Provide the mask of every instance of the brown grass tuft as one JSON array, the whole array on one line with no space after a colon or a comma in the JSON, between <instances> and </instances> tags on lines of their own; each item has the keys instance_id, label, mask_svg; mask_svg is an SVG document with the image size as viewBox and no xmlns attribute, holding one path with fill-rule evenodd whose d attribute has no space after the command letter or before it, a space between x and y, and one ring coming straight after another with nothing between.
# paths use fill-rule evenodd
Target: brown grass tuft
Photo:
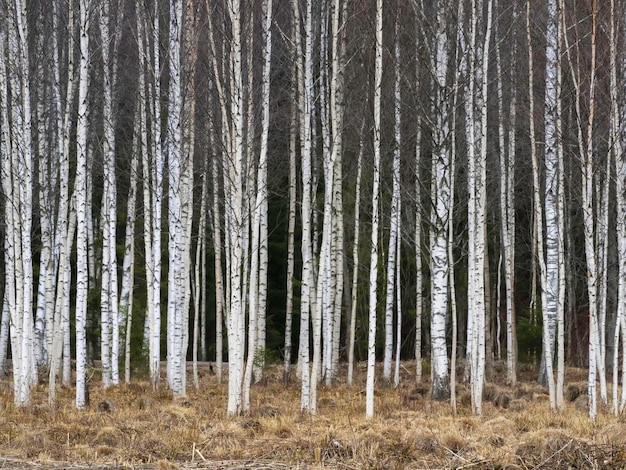
<instances>
[{"instance_id":1,"label":"brown grass tuft","mask_svg":"<svg viewBox=\"0 0 626 470\"><path fill-rule=\"evenodd\" d=\"M94 444L100 446L123 447L123 438L122 434L118 428L108 426L100 429L96 435L93 441Z\"/></svg>"},{"instance_id":2,"label":"brown grass tuft","mask_svg":"<svg viewBox=\"0 0 626 470\"><path fill-rule=\"evenodd\" d=\"M365 370L357 367L356 388L348 388L340 375L335 386L319 386L317 416L303 415L300 410L300 383L284 385L280 368L267 374L263 383L252 388L252 414L248 417L226 417L227 383L218 384L214 375L204 374L198 390L191 389L186 398L174 400L170 391L163 387L154 392L146 381L103 389L95 380L91 385L92 407L80 412L74 409L74 390L59 388L57 406L48 407L46 386L34 387L32 407L18 408L13 405L9 387L0 382L9 392L0 394L0 466L15 467L2 459L10 459L53 468L73 467L182 468L235 468L238 461L269 468L357 468L380 469L409 468L581 468L623 468L626 464L626 454L623 450L626 432L622 419L600 409L596 424L589 423L586 404L567 403L566 413L550 413L545 389L535 383L536 370L529 368L516 388L505 387L503 376L487 385L482 417L471 415L469 392L461 383L457 390L458 405L456 416L447 402L432 402L429 397L429 381L416 385L408 372L415 366L407 363L403 384L398 388L387 387L375 390L375 419L365 420L365 397L362 392ZM568 383L579 386L583 372L572 370L574 380L568 377ZM106 400L114 405L115 412L103 412L97 406ZM577 400L587 399L582 392Z\"/></svg>"}]
</instances>

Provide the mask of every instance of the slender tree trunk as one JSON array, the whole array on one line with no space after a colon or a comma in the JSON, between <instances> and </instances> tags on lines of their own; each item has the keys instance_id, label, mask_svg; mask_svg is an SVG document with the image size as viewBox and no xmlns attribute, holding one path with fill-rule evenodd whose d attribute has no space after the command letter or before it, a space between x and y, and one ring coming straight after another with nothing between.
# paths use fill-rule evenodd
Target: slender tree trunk
<instances>
[{"instance_id":1,"label":"slender tree trunk","mask_svg":"<svg viewBox=\"0 0 626 470\"><path fill-rule=\"evenodd\" d=\"M611 104L610 117L610 144L615 164L615 176L616 208L617 212L616 223L618 267L617 296L617 308L615 324L614 337L612 384L612 411L617 416L621 410L619 398L619 341L621 336L624 343L624 332L622 324L625 313L624 308L626 303L626 201L624 193L626 186L626 161L623 154L624 146L624 133L620 131L620 119L623 113L618 103L618 62L617 39L616 35L618 27L615 0L610 1L610 32L609 36L610 58L610 100ZM619 61L620 70L624 70L624 58ZM622 390L626 389L626 384L622 382ZM622 356L622 367L626 364Z\"/></svg>"},{"instance_id":2,"label":"slender tree trunk","mask_svg":"<svg viewBox=\"0 0 626 470\"><path fill-rule=\"evenodd\" d=\"M559 253L559 241L560 237L557 205L558 201L558 173L559 165L557 123L559 118L557 114L558 84L558 58L559 50L558 45L559 27L557 2L553 0L549 5L549 18L546 35L547 39L546 52L546 84L544 117L545 139L545 189L544 197L546 256L546 288L545 297L546 303L542 303L544 330L548 336L550 356L544 353L542 357L542 364L549 362L554 363L556 350L557 321L562 307L559 303L559 280L560 276ZM557 394L556 399L557 409L562 401Z\"/></svg>"},{"instance_id":3,"label":"slender tree trunk","mask_svg":"<svg viewBox=\"0 0 626 470\"><path fill-rule=\"evenodd\" d=\"M541 295L541 305L547 305L547 285L546 262L544 257L543 240L543 213L541 209L541 201L539 177L539 164L537 155L535 129L534 126L534 105L533 74L534 70L532 56L533 53L530 32L530 2L527 0L527 20L526 27L528 46L529 68L529 95L531 155L533 172L533 212L534 224L533 229L536 239L536 250L533 254L537 259L540 273ZM556 394L552 360L545 361L546 375L548 386L550 401L550 407L552 410L556 409ZM548 321L546 318L543 323L543 356L547 358L552 358L552 346L548 329Z\"/></svg>"},{"instance_id":4,"label":"slender tree trunk","mask_svg":"<svg viewBox=\"0 0 626 470\"><path fill-rule=\"evenodd\" d=\"M394 65L394 143L393 166L393 184L390 220L390 234L388 247L386 296L385 309L385 341L383 363L383 382L389 385L391 378L391 366L394 334L393 327L396 276L399 276L397 245L400 229L400 163L401 141L401 97L400 74L400 46L398 36L398 23L396 19L395 32L396 36L394 51L395 60ZM396 341L401 341L399 336Z\"/></svg>"},{"instance_id":5,"label":"slender tree trunk","mask_svg":"<svg viewBox=\"0 0 626 470\"><path fill-rule=\"evenodd\" d=\"M310 410L310 403L311 387L317 387L315 383L311 384L309 343L310 339L309 326L314 296L313 275L312 228L312 117L313 82L312 52L313 42L312 4L311 0L306 0L305 25L305 36L303 45L299 8L297 0L292 0L296 41L296 59L298 75L298 102L300 121L300 144L302 180L302 207L301 211L302 229L302 239L301 243L302 261L301 299L300 306L301 312L299 346L299 362L301 366L301 410L307 414Z\"/></svg>"},{"instance_id":6,"label":"slender tree trunk","mask_svg":"<svg viewBox=\"0 0 626 470\"><path fill-rule=\"evenodd\" d=\"M89 281L87 251L87 207L90 198L87 192L87 171L88 167L87 150L88 110L87 95L89 84L89 12L87 0L81 0L79 4L79 27L80 43L79 80L77 130L77 164L75 185L76 191L77 225L77 236L76 327L76 408L83 409L86 405L86 359L86 329L88 286Z\"/></svg>"},{"instance_id":7,"label":"slender tree trunk","mask_svg":"<svg viewBox=\"0 0 626 470\"><path fill-rule=\"evenodd\" d=\"M199 338L200 334L204 335L204 330L200 331L201 304L201 300L204 301L204 293L201 286L201 279L202 281L201 271L204 272L205 264L203 261L206 249L206 214L208 210L208 176L205 171L202 177L202 190L201 197L200 218L198 226L198 233L196 245L196 249L194 269L194 286L192 291L194 302L193 341L193 359L193 373L194 385L197 391L199 387L198 362Z\"/></svg>"},{"instance_id":8,"label":"slender tree trunk","mask_svg":"<svg viewBox=\"0 0 626 470\"><path fill-rule=\"evenodd\" d=\"M349 336L348 355L348 369L347 382L350 387L353 383L354 373L354 356L356 332L357 298L358 300L358 276L360 268L359 259L360 218L361 189L361 185L364 149L366 113L364 111L362 120L359 143L359 150L357 160L357 170L355 190L354 219L354 228L353 251L352 255L353 261L353 267L351 291L351 306Z\"/></svg>"},{"instance_id":9,"label":"slender tree trunk","mask_svg":"<svg viewBox=\"0 0 626 470\"><path fill-rule=\"evenodd\" d=\"M421 157L422 121L418 112L417 114L415 128L415 138L414 173L415 183L414 187L415 209L414 245L416 270L415 271L416 286L415 293L415 349L416 371L416 382L421 384L422 378L422 324L423 302L423 282L422 259L422 232L421 171ZM422 35L419 18L421 12L417 6L415 6L415 49L417 54L421 43L420 38ZM420 62L415 60L415 93L418 97L421 90L420 71Z\"/></svg>"},{"instance_id":10,"label":"slender tree trunk","mask_svg":"<svg viewBox=\"0 0 626 470\"><path fill-rule=\"evenodd\" d=\"M117 214L116 197L115 150L115 119L113 97L114 83L112 66L116 59L110 55L110 44L114 37L110 32L110 0L103 0L100 5L99 20L103 73L103 123L104 129L102 143L104 183L103 191L101 223L102 231L102 283L100 303L101 307L101 347L102 377L104 388L119 383L118 361L119 343L117 267L116 250L116 220Z\"/></svg>"},{"instance_id":11,"label":"slender tree trunk","mask_svg":"<svg viewBox=\"0 0 626 470\"><path fill-rule=\"evenodd\" d=\"M35 333L33 315L33 290L34 284L31 240L32 224L33 153L31 129L31 103L28 41L29 36L26 5L19 0L8 7L8 41L5 46L4 38L0 39L0 53L3 57L0 66L0 94L4 147L0 152L3 159L2 166L5 199L5 217L7 221L5 240L7 251L5 256L7 297L10 315L10 332L13 374L14 403L19 406L27 405L30 400L30 389L37 382L35 355ZM10 127L5 127L10 116Z\"/></svg>"},{"instance_id":12,"label":"slender tree trunk","mask_svg":"<svg viewBox=\"0 0 626 470\"><path fill-rule=\"evenodd\" d=\"M298 127L298 72L295 61L299 59L298 52L292 55L293 64L292 69L292 75L291 94L292 98L290 124L289 155L289 204L287 254L287 283L286 306L285 335L284 374L284 380L286 386L289 383L291 376L292 336L293 312L293 299L295 264L295 239L297 191L296 157L297 151L296 142ZM295 38L295 28L291 36Z\"/></svg>"},{"instance_id":13,"label":"slender tree trunk","mask_svg":"<svg viewBox=\"0 0 626 470\"><path fill-rule=\"evenodd\" d=\"M371 419L374 415L374 386L375 378L377 305L378 291L377 287L378 267L378 256L379 205L381 150L381 109L382 87L383 45L383 0L377 0L376 7L376 37L375 60L374 107L374 178L372 190L372 216L369 282L369 312L367 369L366 386L366 418Z\"/></svg>"},{"instance_id":14,"label":"slender tree trunk","mask_svg":"<svg viewBox=\"0 0 626 470\"><path fill-rule=\"evenodd\" d=\"M259 261L258 294L257 344L254 367L254 379L256 383L262 379L265 364L267 291L268 287L268 200L267 165L268 143L270 120L270 81L272 46L272 32L273 0L266 0L263 5L263 17L264 57L262 87L262 101L261 106L263 110L261 136L261 144L257 175L257 200L256 207L258 211L259 237Z\"/></svg>"},{"instance_id":15,"label":"slender tree trunk","mask_svg":"<svg viewBox=\"0 0 626 470\"><path fill-rule=\"evenodd\" d=\"M142 69L140 73L139 86L141 90L138 94L137 99L134 124L130 173L129 190L127 202L124 254L122 269L121 291L119 301L119 324L123 329L120 336L124 339L124 381L129 384L131 371L130 363L131 359L130 349L131 345L131 332L133 312L134 292L134 275L135 233L137 205L137 186L140 156L140 152L144 151L145 125L145 103L142 99L145 95L145 77Z\"/></svg>"},{"instance_id":16,"label":"slender tree trunk","mask_svg":"<svg viewBox=\"0 0 626 470\"><path fill-rule=\"evenodd\" d=\"M432 173L431 197L433 206L432 223L430 231L431 300L431 372L432 378L431 397L436 400L444 400L450 397L447 345L446 340L446 319L448 312L449 288L449 263L447 242L447 222L450 212L452 197L450 190L450 151L447 140L450 110L446 96L448 65L446 8L443 2L438 2L436 22L434 71L435 79L435 125L433 138Z\"/></svg>"}]
</instances>

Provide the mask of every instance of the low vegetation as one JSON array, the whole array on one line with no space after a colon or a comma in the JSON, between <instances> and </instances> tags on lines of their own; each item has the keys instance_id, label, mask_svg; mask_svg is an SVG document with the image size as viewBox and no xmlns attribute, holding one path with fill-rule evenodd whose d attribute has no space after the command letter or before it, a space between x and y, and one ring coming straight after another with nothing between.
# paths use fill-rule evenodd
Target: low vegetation
<instances>
[{"instance_id":1,"label":"low vegetation","mask_svg":"<svg viewBox=\"0 0 626 470\"><path fill-rule=\"evenodd\" d=\"M594 424L588 420L585 404L584 370L568 369L569 400L563 413L550 413L547 392L535 383L536 371L529 367L522 371L522 381L514 390L496 382L485 387L484 415L479 417L471 415L468 391L458 385L458 408L456 416L447 402L432 402L428 396L428 384L415 385L411 364L404 364L401 387L377 389L374 420L365 420L364 368L358 372L356 384L350 388L341 381L330 389L320 384L317 416L305 416L300 413L300 388L296 381L285 388L279 369L270 369L262 382L253 388L252 414L246 417L226 418L227 384L218 384L208 369L202 373L199 391L190 387L187 399L174 400L167 390L152 391L147 381L138 381L104 390L96 378L92 380L89 407L83 411L75 411L73 389L60 390L56 408L48 407L46 385L37 387L32 397L32 406L21 408L14 407L10 383L2 381L0 422L0 466L14 468L122 468L145 469L206 468L355 468L382 469L405 468L498 468L519 469L542 468L624 468L626 464L626 423L604 410Z\"/></svg>"}]
</instances>

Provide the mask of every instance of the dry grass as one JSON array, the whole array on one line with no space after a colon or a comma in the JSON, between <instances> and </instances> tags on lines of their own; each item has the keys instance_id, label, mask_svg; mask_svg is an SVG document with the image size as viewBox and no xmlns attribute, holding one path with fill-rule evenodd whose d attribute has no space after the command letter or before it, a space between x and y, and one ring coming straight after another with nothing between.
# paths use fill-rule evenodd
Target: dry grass
<instances>
[{"instance_id":1,"label":"dry grass","mask_svg":"<svg viewBox=\"0 0 626 470\"><path fill-rule=\"evenodd\" d=\"M91 407L80 412L73 408L73 390L59 389L57 407L46 406L47 391L44 385L35 389L32 406L22 409L14 407L8 382L0 385L0 466L15 468L148 468L152 469L201 468L362 468L375 469L412 468L501 468L516 469L539 468L624 468L626 464L626 423L603 411L595 423L590 423L585 411L576 406L576 401L568 401L564 413L550 413L545 390L530 381L522 382L515 390L499 385L489 385L485 391L484 413L481 417L472 416L469 405L462 399L465 389L459 385L459 408L455 417L448 403L430 402L427 385L416 385L408 373L399 389L381 388L376 392L375 419L364 420L365 400L363 378L351 389L341 382L333 387L319 386L317 416L300 414L300 389L297 383L284 387L278 370L269 373L266 381L253 389L252 414L247 417L226 418L227 384L217 384L213 375L204 374L199 391L191 388L186 399L174 401L167 390L152 391L147 382L136 382L104 390L98 385L91 386ZM568 371L577 385L580 371Z\"/></svg>"}]
</instances>

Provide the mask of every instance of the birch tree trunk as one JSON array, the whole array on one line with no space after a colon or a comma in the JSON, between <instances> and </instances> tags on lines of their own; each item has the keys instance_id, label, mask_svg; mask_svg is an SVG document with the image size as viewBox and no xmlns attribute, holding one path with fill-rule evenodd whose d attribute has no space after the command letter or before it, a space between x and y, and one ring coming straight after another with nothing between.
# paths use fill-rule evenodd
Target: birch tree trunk
<instances>
[{"instance_id":1,"label":"birch tree trunk","mask_svg":"<svg viewBox=\"0 0 626 470\"><path fill-rule=\"evenodd\" d=\"M137 205L137 185L140 157L140 153L146 150L145 141L146 130L145 123L145 101L141 98L145 98L145 76L141 69L139 84L141 90L138 94L135 116L135 123L134 127L129 188L127 203L125 236L121 286L119 305L119 324L124 328L120 336L124 341L124 381L129 384L131 372L131 330L133 314L134 291L135 245L135 233Z\"/></svg>"},{"instance_id":2,"label":"birch tree trunk","mask_svg":"<svg viewBox=\"0 0 626 470\"><path fill-rule=\"evenodd\" d=\"M432 159L433 173L431 198L433 206L432 223L430 230L431 301L431 323L430 327L431 339L432 374L431 397L436 400L445 400L450 396L447 346L446 341L446 319L448 311L448 296L449 264L447 242L447 227L452 198L450 191L450 152L447 139L449 128L449 117L450 111L446 95L448 66L446 5L441 0L437 6L434 61L435 128L433 130L433 150Z\"/></svg>"},{"instance_id":3,"label":"birch tree trunk","mask_svg":"<svg viewBox=\"0 0 626 470\"><path fill-rule=\"evenodd\" d=\"M353 267L351 291L351 306L349 336L348 355L348 367L347 382L350 387L353 383L354 369L354 355L356 331L357 300L359 264L360 213L361 193L361 184L363 164L366 115L364 111L361 126L359 142L359 150L357 160L357 170L355 190L354 217L354 228L353 251L352 255L353 261Z\"/></svg>"},{"instance_id":4,"label":"birch tree trunk","mask_svg":"<svg viewBox=\"0 0 626 470\"><path fill-rule=\"evenodd\" d=\"M503 80L501 58L501 43L498 43L496 59L497 63L499 127L500 181L500 211L503 270L506 308L506 359L507 381L511 386L515 386L517 382L517 359L516 326L514 295L515 237L515 164L516 114L517 92L513 82L510 89L510 98L508 112L508 134L505 128L505 110L503 98ZM512 73L510 78L514 77L516 61L517 43L513 41L510 57ZM516 25L518 17L517 10L513 7L512 18L512 23Z\"/></svg>"},{"instance_id":5,"label":"birch tree trunk","mask_svg":"<svg viewBox=\"0 0 626 470\"><path fill-rule=\"evenodd\" d=\"M258 288L258 307L259 315L257 321L257 345L255 355L256 360L254 364L254 377L255 383L261 380L265 366L266 346L266 327L268 276L268 188L267 175L268 169L267 156L269 146L268 142L270 122L270 80L272 49L272 34L273 0L265 0L262 10L263 15L264 59L262 74L262 95L261 106L263 110L261 136L261 145L257 173L257 202L256 207L259 213L259 265Z\"/></svg>"},{"instance_id":6,"label":"birch tree trunk","mask_svg":"<svg viewBox=\"0 0 626 470\"><path fill-rule=\"evenodd\" d=\"M205 335L205 330L200 328L201 306L204 301L205 296L201 284L203 277L200 273L205 271L206 265L204 261L206 249L206 216L208 209L208 176L205 170L202 176L202 186L200 212L200 219L198 225L198 233L197 237L194 267L194 276L192 294L194 302L193 307L194 308L192 357L193 363L193 375L194 385L197 391L199 388L198 360L199 340L199 335Z\"/></svg>"},{"instance_id":7,"label":"birch tree trunk","mask_svg":"<svg viewBox=\"0 0 626 470\"><path fill-rule=\"evenodd\" d=\"M224 319L224 288L222 266L222 245L221 228L222 224L219 197L219 187L217 158L214 158L212 169L213 195L213 230L214 252L216 294L216 304L215 308L216 314L216 346L215 370L218 383L221 383L222 378L223 360L223 329L222 327Z\"/></svg>"},{"instance_id":8,"label":"birch tree trunk","mask_svg":"<svg viewBox=\"0 0 626 470\"><path fill-rule=\"evenodd\" d=\"M57 18L62 16L60 2L55 2L54 6L52 40L57 49L53 57L53 73L54 77L53 96L55 97L57 117L56 122L56 149L55 154L59 163L59 201L54 238L54 250L57 256L58 270L56 285L56 297L45 323L50 325L46 332L46 341L49 354L49 403L54 404L56 389L56 379L63 366L63 383L68 387L70 376L69 339L66 326L69 322L71 270L70 259L76 227L76 218L75 203L71 201L69 188L70 172L70 138L72 123L71 115L75 105L76 87L74 62L73 58L76 27L75 23L74 6L70 3L67 8L67 24L68 34L65 58L67 62L67 81L65 93L65 107L63 108L61 101L62 92L61 85L62 42L58 34L58 23Z\"/></svg>"},{"instance_id":9,"label":"birch tree trunk","mask_svg":"<svg viewBox=\"0 0 626 470\"><path fill-rule=\"evenodd\" d=\"M186 356L188 344L188 334L190 291L190 269L192 198L193 179L192 166L194 135L194 123L189 118L194 115L193 74L195 62L194 47L191 43L194 32L194 21L191 11L187 9L186 24L182 23L184 6L182 0L170 0L170 20L168 46L169 50L169 91L167 133L166 138L168 153L168 231L169 235L168 248L169 265L168 269L167 356L167 374L168 384L173 391L175 397L186 396ZM186 95L183 103L183 91Z\"/></svg>"},{"instance_id":10,"label":"birch tree trunk","mask_svg":"<svg viewBox=\"0 0 626 470\"><path fill-rule=\"evenodd\" d=\"M51 113L44 104L56 99L53 86L44 78L54 74L50 62L38 61L33 74L35 87L32 95L34 112L32 120L37 122L33 137L33 149L36 153L38 184L39 219L41 238L38 287L37 291L35 321L35 352L37 367L43 371L48 364L49 352L47 337L51 329L54 306L54 284L58 257L54 254L54 221L58 205L56 198L51 196L58 190L58 163L49 157L56 150L55 145L56 130L55 125L61 114L59 110L61 106L60 100L54 102ZM36 27L39 31L35 36L35 48L43 54L54 57L53 53L54 49L50 43L54 45L56 41L47 41L51 32L44 21L45 12L40 8L37 12Z\"/></svg>"},{"instance_id":11,"label":"birch tree trunk","mask_svg":"<svg viewBox=\"0 0 626 470\"><path fill-rule=\"evenodd\" d=\"M536 258L539 266L541 291L541 304L546 306L547 300L546 294L547 288L546 262L544 257L543 240L543 213L541 209L541 201L539 177L539 164L537 155L534 116L534 95L533 78L534 74L533 59L533 53L530 28L530 1L527 1L526 8L526 28L528 48L529 72L529 91L530 133L531 155L533 174L533 218L534 222L533 229L536 240L536 250L533 254ZM551 410L556 409L556 394L552 360L545 362L547 383L549 392ZM552 352L552 347L548 330L548 321L543 321L543 349L545 357L553 357Z\"/></svg>"},{"instance_id":12,"label":"birch tree trunk","mask_svg":"<svg viewBox=\"0 0 626 470\"><path fill-rule=\"evenodd\" d=\"M296 59L298 75L298 105L300 120L300 143L302 182L302 207L301 211L302 229L301 249L302 253L302 274L300 307L301 311L299 345L299 362L301 366L301 410L306 413L310 412L310 406L311 386L316 387L317 383L311 383L309 343L310 339L309 324L314 302L312 236L312 113L313 87L313 66L312 62L313 50L312 0L306 0L305 23L305 36L303 45L298 0L292 0L296 41Z\"/></svg>"},{"instance_id":13,"label":"birch tree trunk","mask_svg":"<svg viewBox=\"0 0 626 470\"><path fill-rule=\"evenodd\" d=\"M295 236L297 192L297 174L296 161L297 145L296 141L298 129L298 71L295 60L299 60L299 50L292 54L291 93L292 101L291 106L289 148L289 200L287 254L287 280L285 334L284 377L285 384L290 383L291 373L293 306L293 299L295 264ZM295 38L295 26L292 32L292 39Z\"/></svg>"},{"instance_id":14,"label":"birch tree trunk","mask_svg":"<svg viewBox=\"0 0 626 470\"><path fill-rule=\"evenodd\" d=\"M618 56L616 35L619 21L616 12L615 0L610 1L610 31L609 36L610 58L610 100L611 104L610 117L610 146L613 150L613 156L615 164L615 176L616 208L617 212L616 223L618 267L617 298L617 309L614 335L612 397L612 411L616 416L623 410L623 402L619 397L619 338L624 344L624 321L626 301L626 200L625 196L626 184L626 160L623 153L625 144L624 132L620 130L620 120L624 118L624 105L620 106L618 100L618 91L621 83L618 79L618 66L621 71L626 69L625 56L621 54L621 61ZM622 380L622 397L626 388L626 384ZM626 356L622 356L622 368L625 363Z\"/></svg>"},{"instance_id":15,"label":"birch tree trunk","mask_svg":"<svg viewBox=\"0 0 626 470\"><path fill-rule=\"evenodd\" d=\"M114 38L110 31L110 0L103 0L100 5L99 21L103 72L103 133L102 146L104 174L103 183L102 216L102 283L100 305L101 303L101 345L102 377L104 388L119 383L118 359L119 347L118 299L117 267L116 252L116 226L117 208L115 160L115 129L116 117L113 109L114 71L115 56L111 57L110 51L111 43Z\"/></svg>"},{"instance_id":16,"label":"birch tree trunk","mask_svg":"<svg viewBox=\"0 0 626 470\"><path fill-rule=\"evenodd\" d=\"M478 6L473 0L472 5L470 60L469 106L476 107L476 117L467 116L475 124L470 132L469 145L475 145L476 151L469 150L468 177L469 200L468 205L468 234L469 238L468 271L469 276L468 289L470 296L468 300L469 314L472 318L471 343L469 360L470 366L470 382L473 413L482 414L482 394L485 372L485 356L486 352L485 333L487 328L485 299L486 293L485 265L486 261L486 166L487 144L487 90L493 2L488 0L486 18L482 21L482 5ZM483 29L483 21L485 21L482 45L478 37L478 29ZM468 342L470 333L468 330Z\"/></svg>"},{"instance_id":17,"label":"birch tree trunk","mask_svg":"<svg viewBox=\"0 0 626 470\"><path fill-rule=\"evenodd\" d=\"M28 49L28 30L26 5L17 0L7 8L7 44L4 38L0 38L0 109L3 131L0 153L2 160L2 178L5 201L5 216L6 220L5 245L6 277L5 286L7 293L6 297L10 316L10 333L13 373L14 403L19 406L27 405L30 400L30 389L37 381L35 357L35 338L32 299L34 285L31 247L33 162L32 155L30 76Z\"/></svg>"},{"instance_id":18,"label":"birch tree trunk","mask_svg":"<svg viewBox=\"0 0 626 470\"><path fill-rule=\"evenodd\" d=\"M596 234L596 219L594 211L594 129L596 78L596 54L597 2L592 0L591 21L589 79L589 87L585 94L588 96L586 121L582 112L582 99L583 93L580 72L580 61L574 68L574 60L571 53L567 34L563 34L575 93L575 104L577 123L577 131L582 180L582 211L585 255L587 271L587 290L589 309L589 368L588 372L589 414L591 420L595 420L597 413L597 397L596 380L600 381L600 392L603 403L607 403L608 399L606 392L606 380L604 368L604 356L601 345L598 311L598 263L595 238Z\"/></svg>"},{"instance_id":19,"label":"birch tree trunk","mask_svg":"<svg viewBox=\"0 0 626 470\"><path fill-rule=\"evenodd\" d=\"M383 45L383 0L376 0L376 28L375 65L374 98L374 159L372 195L372 216L369 282L369 305L367 371L366 384L366 418L371 419L374 415L374 391L376 352L377 295L378 257L379 205L381 150L381 109L382 87Z\"/></svg>"},{"instance_id":20,"label":"birch tree trunk","mask_svg":"<svg viewBox=\"0 0 626 470\"><path fill-rule=\"evenodd\" d=\"M585 251L587 266L587 283L589 302L589 398L589 413L590 419L595 420L597 414L596 381L596 374L600 376L602 401L606 403L606 387L602 385L604 377L604 364L601 346L600 332L597 305L597 281L598 271L594 240L595 235L594 228L595 223L593 209L593 175L594 147L593 131L595 112L596 46L596 32L597 2L593 0L592 5L591 59L590 70L588 116L586 130L586 146L583 160L581 160L583 184L582 201L583 221L585 245ZM582 121L580 114L578 118Z\"/></svg>"},{"instance_id":21,"label":"birch tree trunk","mask_svg":"<svg viewBox=\"0 0 626 470\"><path fill-rule=\"evenodd\" d=\"M248 415L250 411L250 389L253 372L256 378L260 378L262 373L265 353L264 349L265 339L265 316L264 312L267 287L267 160L269 125L270 72L272 43L271 38L272 0L265 0L262 7L263 36L264 40L264 56L262 86L262 101L261 106L263 110L260 154L257 169L257 177L256 196L253 200L252 221L250 278L249 295L249 332L248 355L244 377L242 412Z\"/></svg>"},{"instance_id":22,"label":"birch tree trunk","mask_svg":"<svg viewBox=\"0 0 626 470\"><path fill-rule=\"evenodd\" d=\"M542 357L542 364L548 362L555 363L557 319L562 307L559 303L559 240L561 236L559 229L557 204L558 198L558 169L559 163L557 147L557 122L559 118L557 114L558 68L558 43L559 27L557 2L553 0L548 5L548 20L546 36L547 40L546 49L546 83L544 121L545 135L544 158L545 170L544 211L545 215L546 269L546 280L545 305L542 300L543 321L545 332L548 336L550 356L544 353ZM557 394L556 401L558 406L559 398ZM541 370L547 370L543 364Z\"/></svg>"},{"instance_id":23,"label":"birch tree trunk","mask_svg":"<svg viewBox=\"0 0 626 470\"><path fill-rule=\"evenodd\" d=\"M416 281L415 304L415 349L416 371L416 382L421 384L422 378L422 324L423 302L423 281L422 258L422 221L421 158L422 120L418 113L416 120L415 130L416 134L415 141L415 153L414 157L415 161L415 187L414 191L415 205L415 218L414 239L415 261L416 266L415 277ZM415 5L415 50L419 52L421 32L418 18L421 13ZM421 90L419 61L415 61L415 93L418 97Z\"/></svg>"},{"instance_id":24,"label":"birch tree trunk","mask_svg":"<svg viewBox=\"0 0 626 470\"><path fill-rule=\"evenodd\" d=\"M394 333L393 328L396 276L399 276L399 267L397 247L400 229L400 166L401 132L401 96L400 73L400 46L398 36L398 22L396 18L395 32L396 36L394 51L394 132L393 177L393 186L390 219L390 232L387 258L387 277L385 311L385 339L383 363L383 382L389 385L391 378L391 362L392 358ZM401 341L399 336L396 340Z\"/></svg>"},{"instance_id":25,"label":"birch tree trunk","mask_svg":"<svg viewBox=\"0 0 626 470\"><path fill-rule=\"evenodd\" d=\"M145 101L150 118L150 129L149 152L147 143L142 140L142 171L142 178L144 213L144 245L146 272L147 298L146 327L147 332L150 379L153 390L159 386L160 378L161 302L161 244L164 160L161 137L161 97L160 72L161 68L160 53L160 18L158 1L155 4L152 24L149 28L143 6L138 0L136 6L140 71L148 70L150 81L146 91ZM145 57L150 59L148 64L144 65ZM146 43L141 39L146 37Z\"/></svg>"},{"instance_id":26,"label":"birch tree trunk","mask_svg":"<svg viewBox=\"0 0 626 470\"><path fill-rule=\"evenodd\" d=\"M230 115L231 119L231 132L225 174L229 175L225 182L225 198L228 204L226 233L228 233L230 274L230 294L228 320L229 384L228 415L239 414L242 410L242 394L245 335L244 280L242 276L244 263L244 239L246 231L244 217L244 180L245 168L243 151L244 143L244 121L243 117L244 101L242 58L241 6L240 0L228 0L227 10L231 25L231 39L229 55L229 68L232 74L231 81Z\"/></svg>"},{"instance_id":27,"label":"birch tree trunk","mask_svg":"<svg viewBox=\"0 0 626 470\"><path fill-rule=\"evenodd\" d=\"M83 409L86 405L86 378L86 328L88 291L89 285L87 242L87 206L89 202L87 191L87 177L88 159L87 155L88 107L87 96L89 84L89 32L90 20L87 0L81 0L79 4L79 23L80 47L78 103L77 132L77 161L75 185L77 218L77 228L76 309L76 408Z\"/></svg>"}]
</instances>

